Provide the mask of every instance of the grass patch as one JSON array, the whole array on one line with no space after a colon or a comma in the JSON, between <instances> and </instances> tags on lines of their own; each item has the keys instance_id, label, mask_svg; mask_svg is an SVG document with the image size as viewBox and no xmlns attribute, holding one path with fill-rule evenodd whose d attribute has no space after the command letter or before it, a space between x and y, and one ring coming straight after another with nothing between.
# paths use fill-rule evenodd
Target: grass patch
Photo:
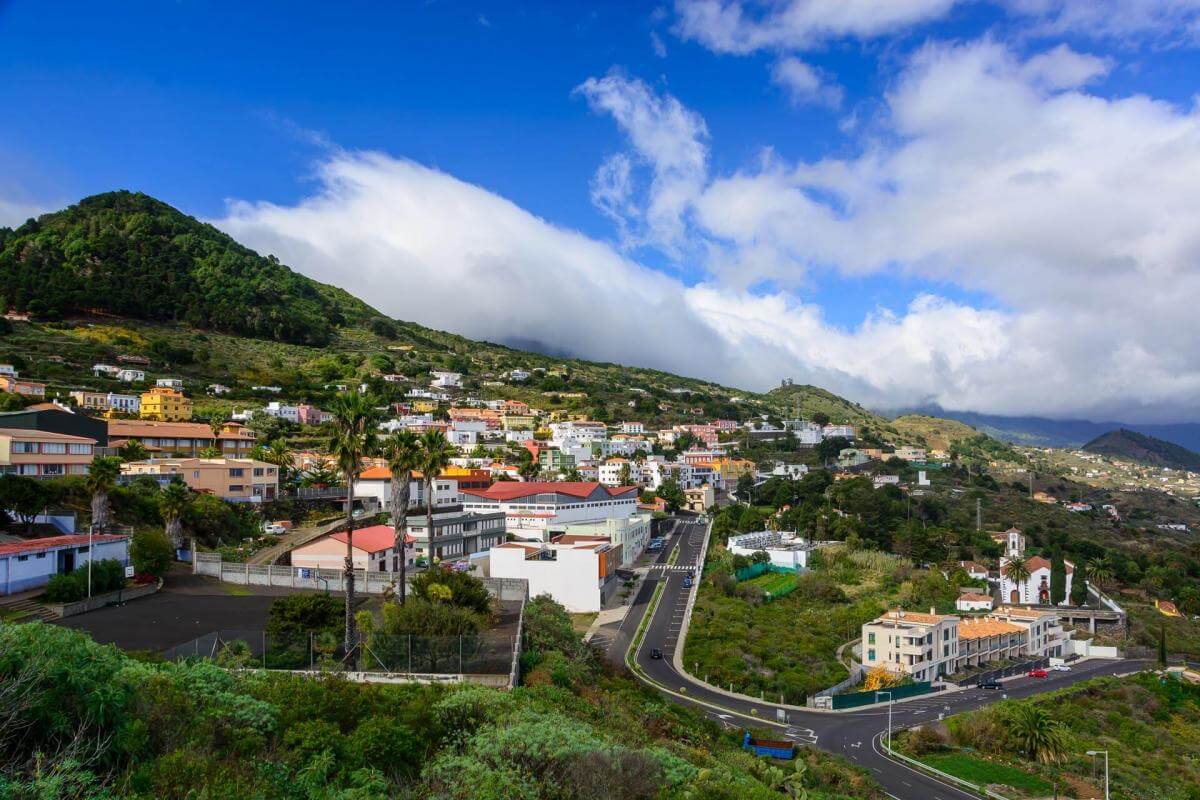
<instances>
[{"instance_id":1,"label":"grass patch","mask_svg":"<svg viewBox=\"0 0 1200 800\"><path fill-rule=\"evenodd\" d=\"M1008 765L989 761L979 757L964 753L937 753L924 756L919 760L939 770L978 785L996 784L1011 787L1031 794L1046 795L1053 791L1054 785L1045 779Z\"/></svg>"},{"instance_id":2,"label":"grass patch","mask_svg":"<svg viewBox=\"0 0 1200 800\"><path fill-rule=\"evenodd\" d=\"M571 619L573 629L578 633L583 634L587 632L598 616L597 612L589 612L585 613L573 613L569 615Z\"/></svg>"},{"instance_id":3,"label":"grass patch","mask_svg":"<svg viewBox=\"0 0 1200 800\"><path fill-rule=\"evenodd\" d=\"M769 572L746 581L746 583L757 586L765 592L772 595L776 595L791 588L797 584L797 576L780 573L773 573Z\"/></svg>"},{"instance_id":4,"label":"grass patch","mask_svg":"<svg viewBox=\"0 0 1200 800\"><path fill-rule=\"evenodd\" d=\"M222 582L222 585L227 594L234 596L251 596L253 593L249 587L241 584L227 583Z\"/></svg>"}]
</instances>

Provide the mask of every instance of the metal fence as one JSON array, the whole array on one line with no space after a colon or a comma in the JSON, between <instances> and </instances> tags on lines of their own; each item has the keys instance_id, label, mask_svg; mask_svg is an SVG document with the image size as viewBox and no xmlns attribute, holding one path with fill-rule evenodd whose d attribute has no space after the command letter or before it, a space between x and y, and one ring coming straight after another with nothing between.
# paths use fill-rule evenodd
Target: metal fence
<instances>
[{"instance_id":1,"label":"metal fence","mask_svg":"<svg viewBox=\"0 0 1200 800\"><path fill-rule=\"evenodd\" d=\"M210 660L224 667L373 674L383 676L407 676L414 679L431 676L441 676L467 680L472 676L495 676L496 685L513 685L520 651L520 635L487 633L459 636L412 636L375 633L361 636L355 646L347 650L341 638L333 634L271 635L263 630L224 629L211 632L166 650L163 655L169 661Z\"/></svg>"},{"instance_id":2,"label":"metal fence","mask_svg":"<svg viewBox=\"0 0 1200 800\"><path fill-rule=\"evenodd\" d=\"M830 698L833 709L838 710L874 704L879 701L879 691L862 691L860 692L834 695ZM891 699L896 700L930 693L935 691L930 682L917 682L880 690L891 693Z\"/></svg>"}]
</instances>

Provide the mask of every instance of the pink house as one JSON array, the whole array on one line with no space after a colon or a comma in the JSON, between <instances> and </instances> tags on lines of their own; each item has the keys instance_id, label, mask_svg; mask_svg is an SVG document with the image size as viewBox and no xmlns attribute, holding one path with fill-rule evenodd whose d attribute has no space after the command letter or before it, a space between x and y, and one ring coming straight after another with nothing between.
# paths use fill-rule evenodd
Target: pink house
<instances>
[{"instance_id":1,"label":"pink house","mask_svg":"<svg viewBox=\"0 0 1200 800\"><path fill-rule=\"evenodd\" d=\"M301 404L297 406L297 418L299 423L306 425L319 425L329 421L331 415L312 405L306 404Z\"/></svg>"}]
</instances>

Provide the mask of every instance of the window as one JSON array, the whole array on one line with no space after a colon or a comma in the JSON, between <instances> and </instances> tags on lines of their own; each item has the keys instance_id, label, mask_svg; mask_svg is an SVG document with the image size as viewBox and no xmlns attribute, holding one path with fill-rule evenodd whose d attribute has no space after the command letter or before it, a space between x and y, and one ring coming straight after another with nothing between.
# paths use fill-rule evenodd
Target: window
<instances>
[{"instance_id":1,"label":"window","mask_svg":"<svg viewBox=\"0 0 1200 800\"><path fill-rule=\"evenodd\" d=\"M876 657L875 650L871 648L868 652L868 661L875 661Z\"/></svg>"},{"instance_id":2,"label":"window","mask_svg":"<svg viewBox=\"0 0 1200 800\"><path fill-rule=\"evenodd\" d=\"M42 444L41 452L45 454L66 454L67 449L65 443L57 442L48 442Z\"/></svg>"},{"instance_id":3,"label":"window","mask_svg":"<svg viewBox=\"0 0 1200 800\"><path fill-rule=\"evenodd\" d=\"M36 443L19 441L13 441L11 447L11 453L37 453L37 448Z\"/></svg>"},{"instance_id":4,"label":"window","mask_svg":"<svg viewBox=\"0 0 1200 800\"><path fill-rule=\"evenodd\" d=\"M229 468L229 477L244 477L244 468Z\"/></svg>"},{"instance_id":5,"label":"window","mask_svg":"<svg viewBox=\"0 0 1200 800\"><path fill-rule=\"evenodd\" d=\"M46 557L46 553L44 552L40 552L36 554L36 558L40 559L44 559Z\"/></svg>"},{"instance_id":6,"label":"window","mask_svg":"<svg viewBox=\"0 0 1200 800\"><path fill-rule=\"evenodd\" d=\"M868 636L868 644L872 644L871 645L875 644L875 633L869 633Z\"/></svg>"},{"instance_id":7,"label":"window","mask_svg":"<svg viewBox=\"0 0 1200 800\"><path fill-rule=\"evenodd\" d=\"M73 455L88 455L92 453L92 445L88 444L82 444L74 443L69 445L68 452Z\"/></svg>"},{"instance_id":8,"label":"window","mask_svg":"<svg viewBox=\"0 0 1200 800\"><path fill-rule=\"evenodd\" d=\"M229 485L229 492L241 492L245 491L245 486L241 484L233 484Z\"/></svg>"}]
</instances>

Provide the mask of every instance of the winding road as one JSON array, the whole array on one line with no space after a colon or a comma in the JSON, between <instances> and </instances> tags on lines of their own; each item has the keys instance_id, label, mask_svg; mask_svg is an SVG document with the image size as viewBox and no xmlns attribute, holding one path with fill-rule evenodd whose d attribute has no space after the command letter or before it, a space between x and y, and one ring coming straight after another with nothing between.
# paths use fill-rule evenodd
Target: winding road
<instances>
[{"instance_id":1,"label":"winding road","mask_svg":"<svg viewBox=\"0 0 1200 800\"><path fill-rule=\"evenodd\" d=\"M668 540L652 565L618 631L608 639L604 652L611 661L624 664L628 654L637 664L636 676L673 701L695 708L730 729L771 727L783 738L838 754L869 771L878 783L896 800L960 800L979 797L929 775L915 770L885 755L879 741L888 725L888 708L878 706L851 712L828 712L782 706L720 692L676 668L674 659L689 607L690 589L684 587L684 577L697 572L708 525L694 518L675 517ZM1004 691L970 689L936 694L895 703L892 709L893 730L971 710L1005 697L1020 698L1059 688L1093 677L1134 672L1146 666L1144 662L1116 660L1092 660L1075 665L1070 672L1051 672L1046 679L1017 678L1006 681ZM664 587L636 653L628 653L660 583ZM663 658L651 658L652 648L660 648ZM673 564L669 557L678 548Z\"/></svg>"}]
</instances>

